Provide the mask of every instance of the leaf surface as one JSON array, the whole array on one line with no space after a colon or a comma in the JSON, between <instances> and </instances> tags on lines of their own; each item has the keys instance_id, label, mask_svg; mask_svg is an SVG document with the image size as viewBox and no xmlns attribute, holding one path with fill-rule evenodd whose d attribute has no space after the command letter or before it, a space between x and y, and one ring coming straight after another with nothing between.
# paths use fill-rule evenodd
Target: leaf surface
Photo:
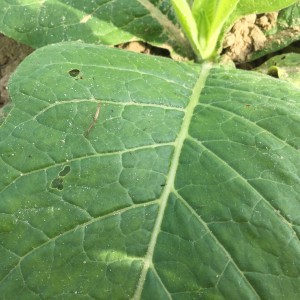
<instances>
[{"instance_id":1,"label":"leaf surface","mask_svg":"<svg viewBox=\"0 0 300 300\"><path fill-rule=\"evenodd\" d=\"M13 104L0 128L0 218L0 296L9 299L37 299L41 298L80 299L196 299L297 299L300 295L300 221L299 217L300 197L300 156L299 107L300 91L289 84L259 74L222 68L207 64L197 66L92 45L68 43L47 46L36 51L24 61L11 80L10 89Z\"/></svg>"},{"instance_id":2,"label":"leaf surface","mask_svg":"<svg viewBox=\"0 0 300 300\"><path fill-rule=\"evenodd\" d=\"M300 58L300 54L296 53L289 53L285 54L277 55L268 60L263 64L255 69L258 71L280 79L288 81L292 83L297 87L300 88L300 71L299 73L300 68L299 64Z\"/></svg>"},{"instance_id":3,"label":"leaf surface","mask_svg":"<svg viewBox=\"0 0 300 300\"><path fill-rule=\"evenodd\" d=\"M187 57L192 57L193 55L191 48L187 40L182 35L176 20L169 0L164 0L160 1L154 0L79 0L49 0L45 1L41 0L36 1L28 0L0 0L1 9L0 12L0 32L14 39L36 48L49 44L65 41L75 41L80 40L89 43L111 45L115 45L136 40L140 40L169 49L175 55L181 55Z\"/></svg>"}]
</instances>

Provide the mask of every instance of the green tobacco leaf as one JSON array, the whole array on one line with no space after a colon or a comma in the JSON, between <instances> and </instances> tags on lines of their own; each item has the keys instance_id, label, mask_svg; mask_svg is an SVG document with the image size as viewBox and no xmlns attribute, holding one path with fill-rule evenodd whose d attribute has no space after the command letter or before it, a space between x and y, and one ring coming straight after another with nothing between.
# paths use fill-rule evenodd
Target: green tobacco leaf
<instances>
[{"instance_id":1,"label":"green tobacco leaf","mask_svg":"<svg viewBox=\"0 0 300 300\"><path fill-rule=\"evenodd\" d=\"M221 68L207 64L195 66L92 45L67 43L47 46L36 51L24 61L11 80L10 93L14 104L0 128L0 215L0 294L3 299L207 299L298 299L300 295L300 173L300 117L300 90L287 83L256 73Z\"/></svg>"},{"instance_id":2,"label":"green tobacco leaf","mask_svg":"<svg viewBox=\"0 0 300 300\"><path fill-rule=\"evenodd\" d=\"M36 48L49 44L64 41L75 41L80 40L85 42L97 44L114 45L135 40L140 40L169 49L176 57L176 54L188 57L192 57L192 50L188 42L182 35L176 20L169 0L158 1L156 0L80 0L61 0L57 1L53 0L44 1L20 0L0 0L0 32L19 41Z\"/></svg>"},{"instance_id":3,"label":"green tobacco leaf","mask_svg":"<svg viewBox=\"0 0 300 300\"><path fill-rule=\"evenodd\" d=\"M230 16L236 7L238 0L231 1L207 0L195 0L192 8L194 17L198 26L199 41L200 47L202 50L202 57L205 58L210 57L216 50L215 48L217 44L219 36L223 26L226 21Z\"/></svg>"},{"instance_id":4,"label":"green tobacco leaf","mask_svg":"<svg viewBox=\"0 0 300 300\"><path fill-rule=\"evenodd\" d=\"M201 56L201 48L199 47L198 34L197 24L196 23L189 4L186 0L171 0L172 5L174 10L181 25L193 48L195 53L199 56Z\"/></svg>"},{"instance_id":5,"label":"green tobacco leaf","mask_svg":"<svg viewBox=\"0 0 300 300\"><path fill-rule=\"evenodd\" d=\"M300 3L298 0L294 5L287 7L287 8L280 11L278 17L277 22L278 20L278 27L282 29L288 27L299 26L300 24Z\"/></svg>"},{"instance_id":6,"label":"green tobacco leaf","mask_svg":"<svg viewBox=\"0 0 300 300\"><path fill-rule=\"evenodd\" d=\"M273 57L257 68L255 69L258 71L269 75L278 78L288 81L292 83L297 87L300 88L300 54L296 53L289 53L285 54L279 55Z\"/></svg>"},{"instance_id":7,"label":"green tobacco leaf","mask_svg":"<svg viewBox=\"0 0 300 300\"><path fill-rule=\"evenodd\" d=\"M267 12L276 11L293 4L299 0L268 0L264 1L254 0L239 0L235 13L238 15L243 15L253 13L260 13Z\"/></svg>"}]
</instances>

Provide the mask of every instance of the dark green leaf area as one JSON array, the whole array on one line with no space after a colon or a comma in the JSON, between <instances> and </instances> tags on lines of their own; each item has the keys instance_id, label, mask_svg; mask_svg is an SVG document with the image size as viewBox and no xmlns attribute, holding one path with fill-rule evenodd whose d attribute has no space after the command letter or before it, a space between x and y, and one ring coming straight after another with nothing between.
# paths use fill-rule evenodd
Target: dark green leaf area
<instances>
[{"instance_id":1,"label":"dark green leaf area","mask_svg":"<svg viewBox=\"0 0 300 300\"><path fill-rule=\"evenodd\" d=\"M5 171L5 180L1 181L0 210L6 217L1 227L1 239L2 253L6 258L2 263L0 293L10 299L14 293L13 282L17 282L20 297L34 298L39 294L49 297L64 295L91 295L95 297L101 292L105 298L127 298L134 294L155 222L161 195L165 187L171 159L174 152L174 144L184 116L184 105L188 103L195 72L187 67L157 59L156 72L144 59L132 69L132 54L126 54L122 59L106 50L89 67L84 62L78 67L78 55L73 55L75 48L60 52L49 47L54 55L59 54L60 63L49 64L37 53L36 59L41 61L39 70L34 59L16 74L17 83L11 90L16 100L13 109L17 116L9 115L1 128L1 172ZM84 76L80 83L70 76L66 70L77 69L83 70ZM112 66L116 58L130 76L116 76L117 66ZM174 71L172 76L166 73L164 62ZM30 76L23 76L32 66L35 67ZM91 59L99 49L89 49ZM170 91L171 98L164 94L164 88ZM111 68L107 68L107 59L111 60ZM142 84L148 82L146 89ZM65 271L64 263L69 266Z\"/></svg>"},{"instance_id":2,"label":"dark green leaf area","mask_svg":"<svg viewBox=\"0 0 300 300\"><path fill-rule=\"evenodd\" d=\"M60 191L63 190L64 186L64 179L63 177L67 175L70 171L70 166L65 166L63 170L60 172L58 173L59 177L56 178L52 180L51 184L51 188L52 188L56 189Z\"/></svg>"},{"instance_id":3,"label":"dark green leaf area","mask_svg":"<svg viewBox=\"0 0 300 300\"><path fill-rule=\"evenodd\" d=\"M76 104L76 100L109 100L116 104L132 104L136 103L153 104L182 108L186 106L193 86L197 70L191 69L187 65L175 64L168 60L162 60L167 67L163 66L160 59L148 57L138 61L137 69L132 68L133 53L125 52L120 59L120 50L115 50L111 53L109 48L101 47L101 55L98 55L99 47L92 45L88 47L84 44L76 44L77 51L72 51L68 45L75 45L71 43L62 43L59 53L53 44L47 50L47 55L53 55L57 58L55 63L50 63L46 57L33 53L28 59L35 65L45 66L31 70L30 76L26 67L20 70L16 76L25 81L20 88L16 100L20 109L29 114L35 114L33 103L38 108L50 108L71 100ZM72 69L79 69L84 75L83 80L76 80L67 73ZM80 57L80 63L78 63L78 51L83 51L87 54ZM172 72L172 78L168 73ZM46 50L40 49L42 53ZM55 84L55 90L52 89Z\"/></svg>"},{"instance_id":4,"label":"dark green leaf area","mask_svg":"<svg viewBox=\"0 0 300 300\"><path fill-rule=\"evenodd\" d=\"M278 83L273 79L261 81L253 75L239 74L239 78L226 72L219 73L219 80L213 75L212 80L208 79L207 86L203 91L202 104L198 107L199 117L195 116L195 121L191 128L191 133L198 141L202 139L201 146L214 157L214 161L225 167L224 161L232 177L238 177L248 185L250 192L256 194L255 198L263 198L264 203L269 203L272 209L279 210L286 220L292 223L297 222L298 218L295 208L299 206L300 188L298 182L300 174L299 150L299 109L297 89L292 89L290 85L282 84L280 89L274 91L274 84ZM226 80L228 94L227 98L215 91L215 86L223 84ZM249 88L249 80L255 84L255 88L250 93ZM207 127L211 127L210 131L203 131ZM258 92L259 88L263 92ZM246 102L250 106L245 106ZM292 112L288 112L292 107Z\"/></svg>"},{"instance_id":5,"label":"dark green leaf area","mask_svg":"<svg viewBox=\"0 0 300 300\"><path fill-rule=\"evenodd\" d=\"M108 1L103 1L96 3L100 1L84 1L84 3L79 3L76 1L63 1L57 2L49 1L40 5L29 3L25 7L19 3L12 4L7 2L3 8L5 14L1 15L3 24L10 32L16 34L15 31L19 32L19 36L21 39L35 47L40 47L43 45L68 40L84 39L87 42L99 42L99 40L107 44L113 41L118 42L129 39L133 35L117 28L120 26L126 26L126 24L131 22L137 12L128 10L125 18L111 13L111 9L115 10L114 5ZM139 9L144 16L148 12L139 4ZM137 10L137 1L132 1ZM133 31L136 26L129 26ZM113 29L117 32L112 33ZM27 36L23 35L27 32ZM39 38L43 35L43 39Z\"/></svg>"},{"instance_id":6,"label":"dark green leaf area","mask_svg":"<svg viewBox=\"0 0 300 300\"><path fill-rule=\"evenodd\" d=\"M57 178L53 180L51 184L51 187L56 189L61 190L63 189L63 179L59 178Z\"/></svg>"},{"instance_id":7,"label":"dark green leaf area","mask_svg":"<svg viewBox=\"0 0 300 300\"><path fill-rule=\"evenodd\" d=\"M145 150L127 153L123 155L123 169L119 179L122 186L126 188L133 202L138 203L151 200L158 199L165 185L167 172L169 168L169 162L173 153L173 147L162 147L151 150Z\"/></svg>"},{"instance_id":8,"label":"dark green leaf area","mask_svg":"<svg viewBox=\"0 0 300 300\"><path fill-rule=\"evenodd\" d=\"M2 193L1 200L1 211L14 216L13 220L16 224L10 222L5 228L6 233L1 241L14 252L22 254L26 253L33 245L37 246L47 238L52 238L71 229L75 226L115 211L148 201L155 201L160 195L165 179L165 174L168 169L168 162L173 151L172 147L157 148L141 151L134 153L128 152L121 156L114 155L76 160L69 162L71 171L64 178L56 176L61 171L61 167L50 167L45 170L22 176L17 179L15 184L8 186ZM22 245L18 245L17 241L27 234L31 236ZM142 160L145 155L151 159L150 161ZM130 170L135 167L134 172Z\"/></svg>"},{"instance_id":9,"label":"dark green leaf area","mask_svg":"<svg viewBox=\"0 0 300 300\"><path fill-rule=\"evenodd\" d=\"M299 2L296 2L295 4L288 7L280 11L278 17L278 24L280 29L286 29L286 27L299 26L300 20L300 6Z\"/></svg>"},{"instance_id":10,"label":"dark green leaf area","mask_svg":"<svg viewBox=\"0 0 300 300\"><path fill-rule=\"evenodd\" d=\"M266 299L268 294L266 287L274 282L277 287L282 281L288 286L295 285L299 277L300 267L295 265L295 259L300 260L299 243L299 221L298 212L300 197L299 174L300 167L299 154L299 140L295 139L298 131L299 96L288 84L285 95L282 90L274 92L275 79L263 80L263 89L255 75L244 73L235 74L222 70L213 70L202 92L201 101L195 110L188 137L184 145L178 169L175 187L178 191L177 198L190 210L189 215L196 218L204 227L203 239L210 237L221 247L211 253L218 253L218 262L224 254L228 262L221 264L222 271L216 271L218 279L214 277L215 283L210 280L210 285L218 286L228 298L232 297L232 289L247 294L237 294L235 298L248 298L257 297L256 293ZM171 256L177 253L185 241L190 241L195 249L193 237L189 233L182 234L182 228L194 228L195 225L182 226L183 218L177 221L181 226L172 230L170 237L180 244ZM228 285L236 276L241 278L241 284L246 286L242 289ZM187 250L177 256L175 261L180 261L180 257L187 257L193 250ZM194 275L198 268L190 265L186 271ZM210 271L216 258L209 258ZM250 91L248 82L253 82L256 86ZM288 108L293 107L293 113L287 114ZM209 272L205 271L205 279L209 279ZM172 288L181 286L177 281ZM281 293L276 287L274 294ZM189 264L185 262L181 264L185 267ZM191 290L190 286L181 290ZM288 293L288 287L283 291Z\"/></svg>"},{"instance_id":11,"label":"dark green leaf area","mask_svg":"<svg viewBox=\"0 0 300 300\"><path fill-rule=\"evenodd\" d=\"M38 9L39 5L38 4L34 4L29 7L24 7L20 5L15 5L20 3L7 3L6 6L13 4L14 8L8 7L4 8L4 10L5 14L1 18L8 28L13 28L20 33L18 34L25 34L23 33L29 32L34 30L36 25L36 15L35 10Z\"/></svg>"},{"instance_id":12,"label":"dark green leaf area","mask_svg":"<svg viewBox=\"0 0 300 300\"><path fill-rule=\"evenodd\" d=\"M0 23L3 33L34 48L38 48L47 45L67 41L82 41L93 44L111 45L111 46L136 40L149 42L153 45L163 46L175 51L179 55L193 57L192 50L187 40L182 36L176 19L169 0L159 1L149 1L143 2L136 0L128 0L125 2L122 0L86 0L78 1L74 0L46 1L42 3L28 2L22 0L18 1L12 1L0 0L0 4L2 8L0 12Z\"/></svg>"},{"instance_id":13,"label":"dark green leaf area","mask_svg":"<svg viewBox=\"0 0 300 300\"><path fill-rule=\"evenodd\" d=\"M0 265L0 295L8 299L66 298L144 299L298 299L300 294L300 229L299 217L300 189L299 88L256 73L225 69L207 64L196 66L109 49L81 44L67 43L43 48L35 52L23 62L11 81L10 88L13 106L0 128L0 191ZM75 80L67 71L77 69L83 72L83 80Z\"/></svg>"},{"instance_id":14,"label":"dark green leaf area","mask_svg":"<svg viewBox=\"0 0 300 300\"><path fill-rule=\"evenodd\" d=\"M66 176L70 171L71 170L70 166L65 166L63 170L59 173L59 176L62 177Z\"/></svg>"},{"instance_id":15,"label":"dark green leaf area","mask_svg":"<svg viewBox=\"0 0 300 300\"><path fill-rule=\"evenodd\" d=\"M248 282L229 256L223 246L212 233L207 225L180 196L171 195L169 201L161 231L157 243L157 248L154 255L154 266L168 291L173 295L174 299L183 299L197 297L220 297L220 291L225 298L234 295L237 297L245 297L256 296Z\"/></svg>"},{"instance_id":16,"label":"dark green leaf area","mask_svg":"<svg viewBox=\"0 0 300 300\"><path fill-rule=\"evenodd\" d=\"M15 104L19 115L6 123L13 124L11 132L1 141L6 149L2 152L3 158L8 165L24 173L39 168L88 155L95 155L99 153L115 151L154 144L173 142L178 132L184 113L181 108L187 101L194 72L184 66L167 63L175 75L170 79L158 60L154 70L150 68L148 63L144 61L140 63L137 70L131 70L131 53L126 55L121 59L105 49L101 56L96 56L98 49L92 46L88 51L87 57L99 63L89 67L85 66L85 79L81 81L75 81L64 70L69 70L70 60L78 61L77 57L72 50L63 50L58 59L59 63L50 65L45 61L43 56L38 55L36 59L39 65L47 64L47 69L41 68L36 68L32 75L28 77L26 67L15 76L24 82L18 87ZM114 65L119 60L122 69L128 69L128 73L120 74L116 72L117 66L112 67L103 72L105 61L109 58ZM29 160L22 153L29 153L35 159ZM57 51L49 46L50 53L57 56ZM22 150L17 156L12 149L16 148ZM147 83L147 88L140 88L143 82ZM170 91L168 98L164 93L164 90ZM172 109L168 103L178 107L178 109ZM31 61L36 65L34 54ZM146 106L139 104L140 99L144 102ZM85 49L79 43L79 49ZM22 139L26 131L26 140ZM11 170L13 177L16 170ZM35 108L39 110L38 114L35 113ZM183 74L180 70L188 71ZM57 86L54 93L53 86ZM12 88L12 96L15 88ZM49 82L54 83L52 87Z\"/></svg>"},{"instance_id":17,"label":"dark green leaf area","mask_svg":"<svg viewBox=\"0 0 300 300\"><path fill-rule=\"evenodd\" d=\"M14 291L8 292L11 279L19 283L19 290L24 297L31 297L35 298L36 294L42 294L46 297L51 297L59 291L63 294L73 295L74 297L87 294L96 298L101 294L106 300L112 297L123 298L133 293L134 286L142 266L141 256L145 254L157 212L157 205L152 205L145 208L141 207L95 219L85 224L46 241L40 246L31 250L23 256L20 264L14 266L10 273L3 279L0 289L2 295L15 297ZM108 240L105 234L111 234ZM68 268L63 267L67 262ZM118 227L118 233L114 230ZM22 279L26 277L26 282Z\"/></svg>"}]
</instances>

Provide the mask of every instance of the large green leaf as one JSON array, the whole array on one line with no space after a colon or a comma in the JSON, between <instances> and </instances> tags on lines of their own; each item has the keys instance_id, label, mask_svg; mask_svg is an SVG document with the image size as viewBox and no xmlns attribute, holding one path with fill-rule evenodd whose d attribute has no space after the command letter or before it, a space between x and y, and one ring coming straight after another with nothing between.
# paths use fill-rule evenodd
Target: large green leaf
<instances>
[{"instance_id":1,"label":"large green leaf","mask_svg":"<svg viewBox=\"0 0 300 300\"><path fill-rule=\"evenodd\" d=\"M0 128L0 210L1 214L0 237L0 294L3 299L203 299L299 299L300 295L300 155L299 151L300 141L300 90L291 85L260 74L222 68L206 64L195 66L92 45L67 43L47 46L36 51L23 62L11 81L10 90L13 104Z\"/></svg>"},{"instance_id":2,"label":"large green leaf","mask_svg":"<svg viewBox=\"0 0 300 300\"><path fill-rule=\"evenodd\" d=\"M169 0L79 0L40 0L36 1L30 0L0 0L0 31L10 37L36 48L49 44L64 41L75 41L79 40L90 43L110 45L114 45L134 40L139 40L146 41L152 44L167 48L172 52L189 57L193 56L191 48L188 42L182 35L176 20Z\"/></svg>"}]
</instances>

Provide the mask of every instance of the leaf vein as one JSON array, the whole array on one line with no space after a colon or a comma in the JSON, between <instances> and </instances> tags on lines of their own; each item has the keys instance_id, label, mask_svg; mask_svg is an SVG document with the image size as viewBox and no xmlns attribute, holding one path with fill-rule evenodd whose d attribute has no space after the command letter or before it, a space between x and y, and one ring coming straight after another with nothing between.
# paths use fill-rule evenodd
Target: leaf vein
<instances>
[{"instance_id":1,"label":"leaf vein","mask_svg":"<svg viewBox=\"0 0 300 300\"><path fill-rule=\"evenodd\" d=\"M147 203L136 204L108 213L109 214L99 216L87 221L77 225L70 229L61 233L60 233L37 246L26 253L22 256L18 256L19 258L19 262L8 272L6 276L3 277L0 281L0 285L4 282L15 269L19 267L24 259L42 247L49 244L49 243L54 242L61 237L65 236L65 235L77 230L81 228L84 228L89 225L104 219L114 216L114 215L123 213L131 209L141 207L149 206L153 205L158 202L158 200L154 200Z\"/></svg>"},{"instance_id":2,"label":"leaf vein","mask_svg":"<svg viewBox=\"0 0 300 300\"><path fill-rule=\"evenodd\" d=\"M202 103L199 105L203 106L218 110L224 112L228 113L234 117L235 117L244 122L250 124L263 130L263 131L268 133L274 138L282 143L286 146L293 149L293 150L297 150L296 147L284 140L280 137L276 135L272 132L258 124L258 123L244 117L243 116L231 111L212 104L206 105ZM261 121L260 119L258 122Z\"/></svg>"},{"instance_id":3,"label":"leaf vein","mask_svg":"<svg viewBox=\"0 0 300 300\"><path fill-rule=\"evenodd\" d=\"M35 173L42 171L48 170L50 168L56 167L63 166L67 163L70 163L76 161L81 161L85 159L110 156L117 155L121 155L123 154L141 150L161 147L168 146L174 146L174 142L168 142L170 143L165 143L148 145L136 147L118 151L109 152L103 153L99 153L87 156L81 156L71 159L66 160L55 164L46 166L35 170L22 173L19 174L19 176L15 177L13 181L12 181L7 185L2 188L2 190L0 190L0 194L3 192L12 185L16 183L16 181L20 179L21 177L28 176Z\"/></svg>"},{"instance_id":4,"label":"leaf vein","mask_svg":"<svg viewBox=\"0 0 300 300\"><path fill-rule=\"evenodd\" d=\"M229 163L225 161L218 155L198 140L190 136L189 135L189 139L196 143L200 145L204 148L216 158L222 162L224 164L232 171L251 188L251 190L255 192L272 210L273 211L277 211L277 215L281 221L287 225L291 230L293 233L298 239L300 241L295 231L291 225L295 225L288 220L283 216L281 212L278 212L278 209L277 209L272 205L270 201L268 201L264 195L256 188L251 184L251 180L246 179L245 177L241 175L238 171L234 169L234 167L229 164ZM257 202L255 205L259 204Z\"/></svg>"},{"instance_id":5,"label":"leaf vein","mask_svg":"<svg viewBox=\"0 0 300 300\"><path fill-rule=\"evenodd\" d=\"M198 215L195 211L181 195L174 189L174 194L178 197L176 198L180 199L183 203L199 221L206 229L207 233L212 237L220 248L225 254L235 267L237 270L241 275L241 276L248 284L251 288L255 295L257 295L257 298L261 298L253 286L248 280L245 276L243 271L239 268L237 264L232 257L225 247L221 243L215 235L209 228L202 218Z\"/></svg>"}]
</instances>

